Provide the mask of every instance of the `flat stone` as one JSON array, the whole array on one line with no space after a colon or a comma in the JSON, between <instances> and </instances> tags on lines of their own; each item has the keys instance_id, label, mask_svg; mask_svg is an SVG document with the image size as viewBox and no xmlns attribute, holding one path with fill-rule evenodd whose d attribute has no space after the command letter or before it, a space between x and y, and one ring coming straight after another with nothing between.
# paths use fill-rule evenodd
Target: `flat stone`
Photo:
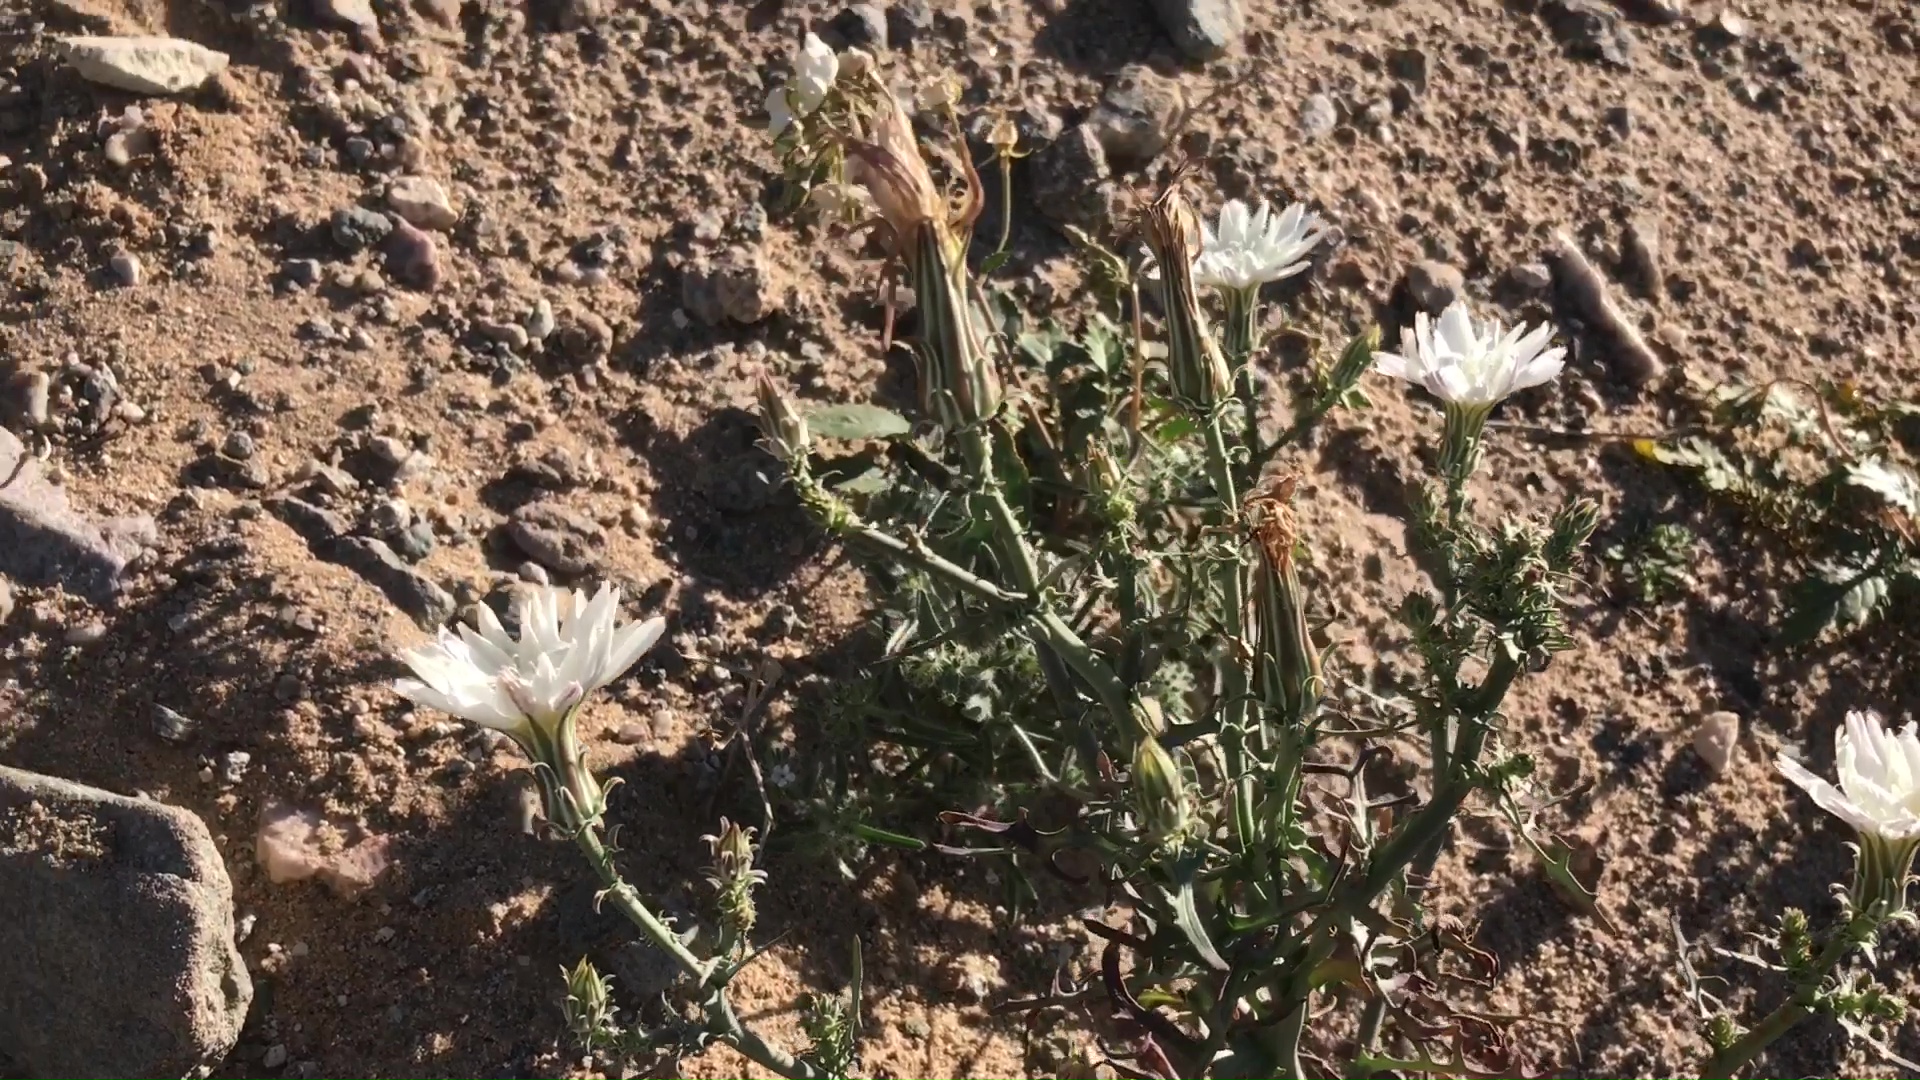
<instances>
[{"instance_id":1,"label":"flat stone","mask_svg":"<svg viewBox=\"0 0 1920 1080\"><path fill-rule=\"evenodd\" d=\"M1337 107L1331 98L1324 94L1313 94L1302 103L1298 119L1298 126L1301 133L1306 139L1316 139L1331 134L1338 125L1339 116Z\"/></svg>"},{"instance_id":2,"label":"flat stone","mask_svg":"<svg viewBox=\"0 0 1920 1080\"><path fill-rule=\"evenodd\" d=\"M1711 775L1717 777L1724 773L1738 755L1741 722L1738 713L1721 711L1708 714L1702 718L1694 736L1693 745Z\"/></svg>"},{"instance_id":3,"label":"flat stone","mask_svg":"<svg viewBox=\"0 0 1920 1080\"><path fill-rule=\"evenodd\" d=\"M369 0L314 0L314 13L321 21L350 28L371 46L381 43L380 29L376 15Z\"/></svg>"},{"instance_id":4,"label":"flat stone","mask_svg":"<svg viewBox=\"0 0 1920 1080\"><path fill-rule=\"evenodd\" d=\"M583 574L598 566L604 554L605 531L592 519L555 502L539 501L519 507L507 527L508 536L527 556L549 570L565 575Z\"/></svg>"},{"instance_id":5,"label":"flat stone","mask_svg":"<svg viewBox=\"0 0 1920 1080\"><path fill-rule=\"evenodd\" d=\"M423 626L431 627L442 625L452 617L459 607L455 598L438 584L413 568L385 542L371 537L347 536L338 539L318 550L322 557L351 569L380 589L395 605Z\"/></svg>"},{"instance_id":6,"label":"flat stone","mask_svg":"<svg viewBox=\"0 0 1920 1080\"><path fill-rule=\"evenodd\" d=\"M317 550L351 531L351 526L344 516L300 499L289 496L268 499L267 508L303 537L309 545Z\"/></svg>"},{"instance_id":7,"label":"flat stone","mask_svg":"<svg viewBox=\"0 0 1920 1080\"><path fill-rule=\"evenodd\" d=\"M58 585L95 603L105 603L120 590L129 561L157 540L157 530L151 517L140 516L96 521L70 507L64 490L46 479L38 464L12 433L0 428L0 480L9 481L0 487L0 573L20 585L39 587Z\"/></svg>"},{"instance_id":8,"label":"flat stone","mask_svg":"<svg viewBox=\"0 0 1920 1080\"><path fill-rule=\"evenodd\" d=\"M0 926L0 1046L28 1076L203 1076L227 1057L238 1038L253 995L252 982L236 945L231 884L219 851L202 819L183 809L0 766L0 909L12 914Z\"/></svg>"},{"instance_id":9,"label":"flat stone","mask_svg":"<svg viewBox=\"0 0 1920 1080\"><path fill-rule=\"evenodd\" d=\"M422 229L445 230L452 228L459 221L459 215L453 207L443 186L430 178L418 176L404 176L395 180L389 189L387 198L389 206L405 220Z\"/></svg>"},{"instance_id":10,"label":"flat stone","mask_svg":"<svg viewBox=\"0 0 1920 1080\"><path fill-rule=\"evenodd\" d=\"M160 36L76 36L61 39L58 46L63 57L87 81L137 94L169 95L195 89L228 67L229 55L182 39Z\"/></svg>"},{"instance_id":11,"label":"flat stone","mask_svg":"<svg viewBox=\"0 0 1920 1080\"><path fill-rule=\"evenodd\" d=\"M1623 22L1615 6L1602 0L1546 0L1540 10L1551 31L1568 55L1579 59L1598 60L1622 68L1631 67L1634 39L1631 29Z\"/></svg>"},{"instance_id":12,"label":"flat stone","mask_svg":"<svg viewBox=\"0 0 1920 1080\"><path fill-rule=\"evenodd\" d=\"M1179 49L1191 59L1205 61L1217 58L1233 47L1245 35L1247 20L1242 0L1154 0L1153 6L1162 26Z\"/></svg>"},{"instance_id":13,"label":"flat stone","mask_svg":"<svg viewBox=\"0 0 1920 1080\"><path fill-rule=\"evenodd\" d=\"M686 266L682 279L682 304L697 318L711 326L727 321L749 325L763 321L785 307L785 292L770 262L761 252L733 246L714 258L701 258Z\"/></svg>"},{"instance_id":14,"label":"flat stone","mask_svg":"<svg viewBox=\"0 0 1920 1080\"><path fill-rule=\"evenodd\" d=\"M1112 165L1143 164L1162 152L1185 113L1186 103L1178 83L1160 75L1144 65L1134 64L1121 70L1087 121Z\"/></svg>"}]
</instances>

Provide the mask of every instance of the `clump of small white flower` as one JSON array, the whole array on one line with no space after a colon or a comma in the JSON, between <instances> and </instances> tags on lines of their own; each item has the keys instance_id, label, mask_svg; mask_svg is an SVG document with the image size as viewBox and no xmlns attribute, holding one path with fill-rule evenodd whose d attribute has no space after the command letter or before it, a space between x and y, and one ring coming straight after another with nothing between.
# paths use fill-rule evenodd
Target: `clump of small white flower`
<instances>
[{"instance_id":1,"label":"clump of small white flower","mask_svg":"<svg viewBox=\"0 0 1920 1080\"><path fill-rule=\"evenodd\" d=\"M771 133L777 138L796 122L818 109L832 88L840 72L841 58L815 34L809 32L795 57L793 70L789 78L769 94L765 103Z\"/></svg>"}]
</instances>

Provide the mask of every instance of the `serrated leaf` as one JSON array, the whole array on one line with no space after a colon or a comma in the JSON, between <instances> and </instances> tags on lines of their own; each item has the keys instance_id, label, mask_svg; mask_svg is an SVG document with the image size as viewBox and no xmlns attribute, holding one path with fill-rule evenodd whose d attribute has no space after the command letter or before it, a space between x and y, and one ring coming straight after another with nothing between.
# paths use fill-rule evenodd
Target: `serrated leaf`
<instances>
[{"instance_id":1,"label":"serrated leaf","mask_svg":"<svg viewBox=\"0 0 1920 1080\"><path fill-rule=\"evenodd\" d=\"M1215 947L1199 914L1191 876L1183 875L1173 888L1166 890L1165 894L1176 926L1194 947L1203 961L1215 970L1228 971L1228 966Z\"/></svg>"},{"instance_id":2,"label":"serrated leaf","mask_svg":"<svg viewBox=\"0 0 1920 1080\"><path fill-rule=\"evenodd\" d=\"M828 438L845 440L884 439L894 438L909 433L912 425L907 419L889 409L877 405L854 403L823 407L807 414L807 425L814 434Z\"/></svg>"},{"instance_id":3,"label":"serrated leaf","mask_svg":"<svg viewBox=\"0 0 1920 1080\"><path fill-rule=\"evenodd\" d=\"M981 276L990 275L1005 265L1011 255L1010 251L1002 250L989 255L982 263L979 272Z\"/></svg>"}]
</instances>

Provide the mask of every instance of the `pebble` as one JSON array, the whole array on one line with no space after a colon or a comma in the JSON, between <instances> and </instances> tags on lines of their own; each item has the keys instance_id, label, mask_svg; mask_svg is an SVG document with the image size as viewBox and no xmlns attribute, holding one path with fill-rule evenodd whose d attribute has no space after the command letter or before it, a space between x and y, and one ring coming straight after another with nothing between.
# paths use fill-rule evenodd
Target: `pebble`
<instances>
[{"instance_id":1,"label":"pebble","mask_svg":"<svg viewBox=\"0 0 1920 1080\"><path fill-rule=\"evenodd\" d=\"M402 176L394 181L388 192L388 202L392 209L408 222L422 229L445 230L452 228L459 221L459 215L453 207L445 190L437 181L422 176Z\"/></svg>"},{"instance_id":2,"label":"pebble","mask_svg":"<svg viewBox=\"0 0 1920 1080\"><path fill-rule=\"evenodd\" d=\"M164 741L181 744L191 738L198 726L197 721L166 706L155 703L153 710L153 723L155 734Z\"/></svg>"},{"instance_id":3,"label":"pebble","mask_svg":"<svg viewBox=\"0 0 1920 1080\"><path fill-rule=\"evenodd\" d=\"M1299 117L1299 130L1306 139L1316 139L1332 133L1337 126L1339 118L1337 107L1331 98L1324 94L1314 94L1306 99L1301 106Z\"/></svg>"},{"instance_id":4,"label":"pebble","mask_svg":"<svg viewBox=\"0 0 1920 1080\"><path fill-rule=\"evenodd\" d=\"M1632 67L1634 36L1613 5L1602 0L1546 0L1540 10L1551 31L1569 55L1579 59L1598 60L1622 68Z\"/></svg>"},{"instance_id":5,"label":"pebble","mask_svg":"<svg viewBox=\"0 0 1920 1080\"><path fill-rule=\"evenodd\" d=\"M370 0L314 0L313 9L315 14L321 21L349 27L360 35L366 44L377 45L381 40L378 22Z\"/></svg>"},{"instance_id":6,"label":"pebble","mask_svg":"<svg viewBox=\"0 0 1920 1080\"><path fill-rule=\"evenodd\" d=\"M763 321L784 308L784 294L767 259L760 252L735 246L710 259L700 259L684 268L682 278L682 304L707 325L718 325L725 321L749 325Z\"/></svg>"},{"instance_id":7,"label":"pebble","mask_svg":"<svg viewBox=\"0 0 1920 1080\"><path fill-rule=\"evenodd\" d=\"M104 622L94 619L68 628L64 635L64 639L69 645L83 646L97 643L105 638L108 631Z\"/></svg>"},{"instance_id":8,"label":"pebble","mask_svg":"<svg viewBox=\"0 0 1920 1080\"><path fill-rule=\"evenodd\" d=\"M1624 229L1621 246L1622 271L1642 296L1657 297L1662 283L1661 233L1658 220L1647 214L1639 214L1629 218Z\"/></svg>"},{"instance_id":9,"label":"pebble","mask_svg":"<svg viewBox=\"0 0 1920 1080\"><path fill-rule=\"evenodd\" d=\"M262 1067L271 1070L279 1069L285 1066L289 1058L288 1048L283 1044L274 1044L265 1051L261 1060Z\"/></svg>"},{"instance_id":10,"label":"pebble","mask_svg":"<svg viewBox=\"0 0 1920 1080\"><path fill-rule=\"evenodd\" d=\"M114 253L109 260L109 266L118 282L124 287L135 287L143 282L143 268L139 259L131 253L121 250Z\"/></svg>"},{"instance_id":11,"label":"pebble","mask_svg":"<svg viewBox=\"0 0 1920 1080\"><path fill-rule=\"evenodd\" d=\"M375 529L384 533L398 532L408 527L412 522L413 516L411 508L403 498L387 498L379 501L374 505L370 518Z\"/></svg>"},{"instance_id":12,"label":"pebble","mask_svg":"<svg viewBox=\"0 0 1920 1080\"><path fill-rule=\"evenodd\" d=\"M254 455L256 448L253 437L245 431L233 431L228 435L223 444L223 452L236 459L243 460L249 459Z\"/></svg>"},{"instance_id":13,"label":"pebble","mask_svg":"<svg viewBox=\"0 0 1920 1080\"><path fill-rule=\"evenodd\" d=\"M605 531L590 518L555 502L541 501L527 504L515 511L508 525L508 535L529 558L550 570L567 575L584 574L598 565L605 546Z\"/></svg>"},{"instance_id":14,"label":"pebble","mask_svg":"<svg viewBox=\"0 0 1920 1080\"><path fill-rule=\"evenodd\" d=\"M1538 294L1543 293L1550 288L1552 281L1550 272L1544 264L1539 262L1527 262L1514 265L1508 272L1509 281L1517 288L1530 294Z\"/></svg>"},{"instance_id":15,"label":"pebble","mask_svg":"<svg viewBox=\"0 0 1920 1080\"><path fill-rule=\"evenodd\" d=\"M331 218L331 234L335 243L350 252L366 250L385 241L394 230L394 221L385 215L363 207L356 206L336 211Z\"/></svg>"},{"instance_id":16,"label":"pebble","mask_svg":"<svg viewBox=\"0 0 1920 1080\"><path fill-rule=\"evenodd\" d=\"M1247 18L1242 0L1153 0L1153 6L1162 26L1177 47L1190 59L1204 61L1216 59L1235 46L1246 32Z\"/></svg>"},{"instance_id":17,"label":"pebble","mask_svg":"<svg viewBox=\"0 0 1920 1080\"><path fill-rule=\"evenodd\" d=\"M1178 82L1159 75L1146 65L1134 64L1120 70L1087 121L1112 166L1144 164L1162 151L1185 114L1186 103Z\"/></svg>"},{"instance_id":18,"label":"pebble","mask_svg":"<svg viewBox=\"0 0 1920 1080\"><path fill-rule=\"evenodd\" d=\"M29 425L35 428L45 427L50 422L50 406L51 380L49 375L42 371L30 371L20 382L20 408Z\"/></svg>"},{"instance_id":19,"label":"pebble","mask_svg":"<svg viewBox=\"0 0 1920 1080\"><path fill-rule=\"evenodd\" d=\"M854 4L843 10L828 23L823 36L827 43L837 49L856 47L871 51L888 49L888 20L886 14L873 4Z\"/></svg>"},{"instance_id":20,"label":"pebble","mask_svg":"<svg viewBox=\"0 0 1920 1080\"><path fill-rule=\"evenodd\" d=\"M1080 124L1068 130L1058 139L1036 153L1031 161L1031 199L1040 213L1058 223L1085 228L1095 227L1110 219L1117 197L1110 182L1111 169L1097 133L1088 124Z\"/></svg>"},{"instance_id":21,"label":"pebble","mask_svg":"<svg viewBox=\"0 0 1920 1080\"><path fill-rule=\"evenodd\" d=\"M1731 711L1720 711L1707 714L1702 718L1694 736L1693 745L1711 775L1716 777L1722 775L1738 755L1740 731L1740 716Z\"/></svg>"},{"instance_id":22,"label":"pebble","mask_svg":"<svg viewBox=\"0 0 1920 1080\"><path fill-rule=\"evenodd\" d=\"M244 751L234 750L224 755L222 761L222 777L227 784L240 784L251 761L251 753Z\"/></svg>"},{"instance_id":23,"label":"pebble","mask_svg":"<svg viewBox=\"0 0 1920 1080\"><path fill-rule=\"evenodd\" d=\"M423 520L414 522L395 537L392 542L393 549L405 559L411 562L418 562L428 557L437 546L437 539L430 524Z\"/></svg>"},{"instance_id":24,"label":"pebble","mask_svg":"<svg viewBox=\"0 0 1920 1080\"><path fill-rule=\"evenodd\" d=\"M516 354L520 354L526 351L530 338L528 331L520 324L509 322L493 322L486 320L475 320L474 327L483 336L492 341L503 345Z\"/></svg>"},{"instance_id":25,"label":"pebble","mask_svg":"<svg viewBox=\"0 0 1920 1080\"><path fill-rule=\"evenodd\" d=\"M544 342L553 332L556 326L555 316L551 304L545 297L538 298L526 320L525 326L527 337L534 342Z\"/></svg>"},{"instance_id":26,"label":"pebble","mask_svg":"<svg viewBox=\"0 0 1920 1080\"><path fill-rule=\"evenodd\" d=\"M1460 269L1445 263L1424 259L1410 266L1406 275L1407 293L1417 309L1438 314L1463 295L1465 286L1464 275Z\"/></svg>"},{"instance_id":27,"label":"pebble","mask_svg":"<svg viewBox=\"0 0 1920 1080\"><path fill-rule=\"evenodd\" d=\"M292 284L303 287L313 286L321 277L321 266L317 259L290 259L283 263L281 270L283 277Z\"/></svg>"},{"instance_id":28,"label":"pebble","mask_svg":"<svg viewBox=\"0 0 1920 1080\"><path fill-rule=\"evenodd\" d=\"M648 725L636 722L629 722L621 725L614 730L612 734L613 741L625 745L634 745L646 742L652 737L651 729Z\"/></svg>"},{"instance_id":29,"label":"pebble","mask_svg":"<svg viewBox=\"0 0 1920 1080\"><path fill-rule=\"evenodd\" d=\"M399 218L391 219L391 234L387 241L386 270L398 281L419 291L430 291L439 285L444 275L436 244L430 234Z\"/></svg>"}]
</instances>

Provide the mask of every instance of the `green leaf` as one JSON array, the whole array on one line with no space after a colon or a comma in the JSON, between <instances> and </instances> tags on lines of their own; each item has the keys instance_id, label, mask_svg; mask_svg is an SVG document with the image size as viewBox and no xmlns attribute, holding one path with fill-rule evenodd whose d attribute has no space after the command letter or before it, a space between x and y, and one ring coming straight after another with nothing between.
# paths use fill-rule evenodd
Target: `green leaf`
<instances>
[{"instance_id":1,"label":"green leaf","mask_svg":"<svg viewBox=\"0 0 1920 1080\"><path fill-rule=\"evenodd\" d=\"M1176 926L1194 947L1202 960L1215 970L1224 971L1229 968L1212 942L1198 911L1191 872L1181 874L1175 886L1165 893Z\"/></svg>"},{"instance_id":2,"label":"green leaf","mask_svg":"<svg viewBox=\"0 0 1920 1080\"><path fill-rule=\"evenodd\" d=\"M1010 251L1002 250L989 255L982 263L979 272L981 276L990 275L1002 267L1010 257Z\"/></svg>"},{"instance_id":3,"label":"green leaf","mask_svg":"<svg viewBox=\"0 0 1920 1080\"><path fill-rule=\"evenodd\" d=\"M897 413L877 405L853 403L826 407L810 412L807 417L808 426L814 434L828 438L847 440L876 439L890 439L906 434L911 430L911 423Z\"/></svg>"}]
</instances>

